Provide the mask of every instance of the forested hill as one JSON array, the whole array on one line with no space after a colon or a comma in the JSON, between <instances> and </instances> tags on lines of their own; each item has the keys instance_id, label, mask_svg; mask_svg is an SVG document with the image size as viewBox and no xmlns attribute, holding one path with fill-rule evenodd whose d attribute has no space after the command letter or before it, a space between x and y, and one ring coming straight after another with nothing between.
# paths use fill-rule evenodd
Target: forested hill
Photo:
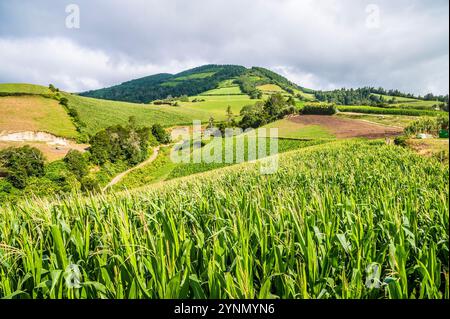
<instances>
[{"instance_id":1,"label":"forested hill","mask_svg":"<svg viewBox=\"0 0 450 319\"><path fill-rule=\"evenodd\" d=\"M448 95L442 96L436 96L430 93L423 97L404 93L397 90L386 90L382 88L367 87L355 89L342 89L331 91L314 91L295 84L279 74L261 67L248 68L237 65L205 65L175 74L162 73L125 82L119 85L82 93L80 95L94 98L139 103L145 103L170 97L193 96L208 93L212 90L222 88L225 93L227 88L239 86L237 90L233 89L232 95L247 95L253 99L260 99L265 94L270 94L281 91L285 94L294 96L300 99L309 101L313 100L341 105L368 105L385 107L391 105L415 103L415 107L421 102L426 109L432 107L448 111Z\"/></svg>"},{"instance_id":2,"label":"forested hill","mask_svg":"<svg viewBox=\"0 0 450 319\"><path fill-rule=\"evenodd\" d=\"M247 94L251 96L257 96L259 93L256 87L259 85L270 84L276 84L288 91L300 90L300 87L278 74L263 68L256 67L249 69L242 66L234 65L206 65L175 74L158 74L137 79L111 87L82 93L79 95L103 99L142 103L147 103L154 100L163 99L169 96L178 97L184 95L193 96L216 88L225 81L233 82L239 85L243 94Z\"/></svg>"},{"instance_id":3,"label":"forested hill","mask_svg":"<svg viewBox=\"0 0 450 319\"><path fill-rule=\"evenodd\" d=\"M147 103L154 100L165 98L168 96L196 95L203 92L216 88L219 82L232 78L237 78L246 71L245 67L232 65L206 65L176 74L158 74L129 81L112 87L82 93L79 95L97 98L140 103Z\"/></svg>"}]
</instances>

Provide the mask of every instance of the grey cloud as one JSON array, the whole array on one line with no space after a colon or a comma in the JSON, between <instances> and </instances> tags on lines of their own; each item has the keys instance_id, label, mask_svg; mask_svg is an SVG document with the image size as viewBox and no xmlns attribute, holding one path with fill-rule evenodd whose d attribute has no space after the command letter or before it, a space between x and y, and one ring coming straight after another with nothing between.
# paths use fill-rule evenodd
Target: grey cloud
<instances>
[{"instance_id":1,"label":"grey cloud","mask_svg":"<svg viewBox=\"0 0 450 319\"><path fill-rule=\"evenodd\" d=\"M52 81L69 90L84 90L110 85L155 72L174 72L203 63L230 63L248 66L257 65L276 69L301 85L318 89L370 85L401 89L405 91L423 94L431 90L435 93L448 93L448 33L448 0L401 0L397 1L379 0L364 1L352 0L229 0L151 1L137 0L125 1L113 0L26 1L0 1L0 59L9 61L6 66L0 64L0 81L37 81L41 83ZM81 28L77 30L65 28L65 6L70 3L78 4L81 10ZM366 28L366 5L376 3L380 9L380 29ZM53 55L43 44L52 42ZM19 54L13 53L26 47L30 50Z\"/></svg>"}]
</instances>

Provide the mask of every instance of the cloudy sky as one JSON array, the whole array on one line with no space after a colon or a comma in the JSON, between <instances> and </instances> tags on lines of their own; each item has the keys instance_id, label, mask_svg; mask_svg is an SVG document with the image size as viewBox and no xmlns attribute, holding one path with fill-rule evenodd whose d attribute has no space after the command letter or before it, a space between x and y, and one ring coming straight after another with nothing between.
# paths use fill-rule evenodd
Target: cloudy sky
<instances>
[{"instance_id":1,"label":"cloudy sky","mask_svg":"<svg viewBox=\"0 0 450 319\"><path fill-rule=\"evenodd\" d=\"M267 67L284 75L298 84L315 89L329 89L343 87L379 86L420 94L428 93L447 94L449 85L449 0L368 0L107 0L73 0L69 1L31 0L0 0L0 82L29 82L47 85L53 83L66 90L75 92L109 86L131 79L162 72L174 73L193 67L209 63ZM67 28L76 25L74 11L66 10L69 4L77 4L80 11L79 28Z\"/></svg>"}]
</instances>

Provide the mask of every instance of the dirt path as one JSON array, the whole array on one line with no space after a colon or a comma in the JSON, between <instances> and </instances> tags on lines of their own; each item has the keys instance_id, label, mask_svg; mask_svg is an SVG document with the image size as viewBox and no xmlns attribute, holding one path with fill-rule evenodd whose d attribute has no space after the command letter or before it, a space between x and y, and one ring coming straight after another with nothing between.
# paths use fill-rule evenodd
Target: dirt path
<instances>
[{"instance_id":1,"label":"dirt path","mask_svg":"<svg viewBox=\"0 0 450 319\"><path fill-rule=\"evenodd\" d=\"M402 133L402 129L397 127L387 126L367 121L349 119L341 118L334 116L308 115L303 115L299 116L294 116L289 118L290 121L306 126L311 125L318 125L326 128L338 138L348 138L361 137L373 139L395 136Z\"/></svg>"},{"instance_id":2,"label":"dirt path","mask_svg":"<svg viewBox=\"0 0 450 319\"><path fill-rule=\"evenodd\" d=\"M160 145L154 149L153 153L150 158L149 158L143 162L117 175L112 179L110 183L103 188L103 191L105 191L119 182L128 174L135 170L140 168L152 162L157 158L160 149Z\"/></svg>"}]
</instances>

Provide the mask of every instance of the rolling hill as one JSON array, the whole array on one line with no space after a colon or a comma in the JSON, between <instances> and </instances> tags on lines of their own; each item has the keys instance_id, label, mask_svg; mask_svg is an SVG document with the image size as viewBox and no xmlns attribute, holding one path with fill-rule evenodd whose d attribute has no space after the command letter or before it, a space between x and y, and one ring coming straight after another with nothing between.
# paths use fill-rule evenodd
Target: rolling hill
<instances>
[{"instance_id":1,"label":"rolling hill","mask_svg":"<svg viewBox=\"0 0 450 319\"><path fill-rule=\"evenodd\" d=\"M74 138L78 135L76 129L69 116L56 100L47 98L40 96L7 96L5 97L0 97L0 133L3 131L41 131L50 133L59 136L67 138Z\"/></svg>"},{"instance_id":2,"label":"rolling hill","mask_svg":"<svg viewBox=\"0 0 450 319\"><path fill-rule=\"evenodd\" d=\"M191 123L194 118L206 122L209 118L211 112L206 109L191 107L174 107L139 104L90 98L76 95L61 91L54 93L44 86L27 84L0 84L0 132L5 131L16 132L30 130L47 132L59 136L74 139L94 134L100 130L115 124L126 124L130 116L134 116L138 124L148 126L158 123L166 127ZM81 124L76 129L67 111L57 101L63 97L67 98L69 107L75 111ZM225 112L225 106L222 112L224 118Z\"/></svg>"},{"instance_id":3,"label":"rolling hill","mask_svg":"<svg viewBox=\"0 0 450 319\"><path fill-rule=\"evenodd\" d=\"M209 95L248 95L252 96L259 91L263 92L265 88L277 87L277 91L292 93L301 93L308 97L308 94L302 91L302 88L280 75L264 68L254 67L248 69L242 66L234 65L206 65L176 74L158 74L126 82L112 87L82 93L79 95L96 98L141 103L147 103L154 100L166 98L168 96L180 96L184 95L193 96L202 94Z\"/></svg>"}]
</instances>

